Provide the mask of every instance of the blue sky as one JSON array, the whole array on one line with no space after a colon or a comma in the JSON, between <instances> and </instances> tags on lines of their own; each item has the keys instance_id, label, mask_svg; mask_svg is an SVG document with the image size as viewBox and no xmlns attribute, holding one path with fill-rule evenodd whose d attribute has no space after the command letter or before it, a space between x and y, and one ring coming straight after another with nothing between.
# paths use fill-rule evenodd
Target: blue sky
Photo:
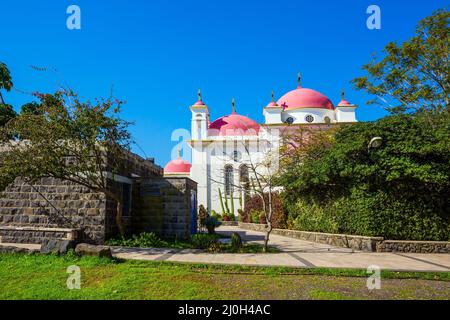
<instances>
[{"instance_id":1,"label":"blue sky","mask_svg":"<svg viewBox=\"0 0 450 320\"><path fill-rule=\"evenodd\" d=\"M38 1L2 0L0 24L1 35L0 60L6 62L12 72L15 88L27 92L37 91L52 92L62 84L68 84L86 98L108 97L112 86L116 97L127 101L122 114L127 120L134 121L131 131L140 148L135 147L136 153L156 158L156 162L163 166L170 158L171 151L176 143L170 140L173 129L190 127L189 105L196 101L198 88L202 88L203 100L209 105L212 119L231 112L231 98L235 96L237 112L263 122L262 109L270 100L271 91L275 90L276 98L296 87L298 70L302 73L302 86L317 90L325 94L335 103L339 102L341 88L346 87L346 97L352 102L358 104L357 117L362 121L377 119L385 114L381 107L365 106L368 96L351 88L349 81L362 74L361 66L369 61L372 53L379 52L390 41L402 41L412 37L417 22L437 9L447 6L449 1L365 0L266 1L260 0L221 1L209 0L164 1L70 0ZM66 8L74 3L81 8L81 30L67 30L66 25ZM382 12L382 30L368 30L366 8L372 4L378 5ZM6 102L14 105L17 110L33 98L17 90L4 94ZM46 67L57 71L37 71L29 66Z\"/></svg>"}]
</instances>

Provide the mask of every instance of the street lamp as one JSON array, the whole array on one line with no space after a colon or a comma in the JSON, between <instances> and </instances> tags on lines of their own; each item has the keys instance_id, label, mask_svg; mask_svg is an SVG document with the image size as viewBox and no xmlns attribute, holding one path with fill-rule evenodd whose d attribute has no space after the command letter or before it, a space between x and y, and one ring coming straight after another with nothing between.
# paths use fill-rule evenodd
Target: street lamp
<instances>
[{"instance_id":1,"label":"street lamp","mask_svg":"<svg viewBox=\"0 0 450 320\"><path fill-rule=\"evenodd\" d=\"M368 151L369 153L371 149L375 149L380 147L382 145L383 141L384 140L380 137L375 137L371 139L368 145Z\"/></svg>"}]
</instances>

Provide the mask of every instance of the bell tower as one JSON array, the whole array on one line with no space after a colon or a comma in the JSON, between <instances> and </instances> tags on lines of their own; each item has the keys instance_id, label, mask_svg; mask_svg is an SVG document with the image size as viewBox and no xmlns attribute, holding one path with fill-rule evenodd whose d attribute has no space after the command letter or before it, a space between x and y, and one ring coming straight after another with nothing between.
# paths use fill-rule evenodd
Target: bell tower
<instances>
[{"instance_id":1,"label":"bell tower","mask_svg":"<svg viewBox=\"0 0 450 320\"><path fill-rule=\"evenodd\" d=\"M198 141L207 139L208 127L210 123L210 116L208 106L203 103L202 99L201 92L199 88L198 95L198 100L195 104L190 107L192 113L191 132L191 139L194 141Z\"/></svg>"}]
</instances>

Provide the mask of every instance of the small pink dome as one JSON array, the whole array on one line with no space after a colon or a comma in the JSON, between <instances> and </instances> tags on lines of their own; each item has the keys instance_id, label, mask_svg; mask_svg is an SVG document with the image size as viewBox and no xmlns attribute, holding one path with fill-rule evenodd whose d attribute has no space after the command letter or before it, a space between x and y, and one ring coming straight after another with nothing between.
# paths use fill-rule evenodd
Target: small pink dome
<instances>
[{"instance_id":1,"label":"small pink dome","mask_svg":"<svg viewBox=\"0 0 450 320\"><path fill-rule=\"evenodd\" d=\"M277 104L287 109L306 108L320 108L325 109L334 110L333 103L324 95L314 90L305 88L298 88L287 93L278 100Z\"/></svg>"},{"instance_id":2,"label":"small pink dome","mask_svg":"<svg viewBox=\"0 0 450 320\"><path fill-rule=\"evenodd\" d=\"M231 114L220 118L211 123L208 130L208 134L212 136L234 136L243 135L247 136L252 135L258 135L260 128L259 124L253 120L247 117L233 113Z\"/></svg>"},{"instance_id":3,"label":"small pink dome","mask_svg":"<svg viewBox=\"0 0 450 320\"><path fill-rule=\"evenodd\" d=\"M202 100L197 101L194 105L195 106L204 106L205 105Z\"/></svg>"},{"instance_id":4,"label":"small pink dome","mask_svg":"<svg viewBox=\"0 0 450 320\"><path fill-rule=\"evenodd\" d=\"M278 107L279 105L273 101L272 101L266 106L269 107Z\"/></svg>"},{"instance_id":5,"label":"small pink dome","mask_svg":"<svg viewBox=\"0 0 450 320\"><path fill-rule=\"evenodd\" d=\"M337 105L340 106L345 106L343 107L348 106L353 106L350 102L345 99L344 99Z\"/></svg>"},{"instance_id":6,"label":"small pink dome","mask_svg":"<svg viewBox=\"0 0 450 320\"><path fill-rule=\"evenodd\" d=\"M164 168L164 174L189 174L192 166L190 163L182 159L174 159L169 162Z\"/></svg>"}]
</instances>

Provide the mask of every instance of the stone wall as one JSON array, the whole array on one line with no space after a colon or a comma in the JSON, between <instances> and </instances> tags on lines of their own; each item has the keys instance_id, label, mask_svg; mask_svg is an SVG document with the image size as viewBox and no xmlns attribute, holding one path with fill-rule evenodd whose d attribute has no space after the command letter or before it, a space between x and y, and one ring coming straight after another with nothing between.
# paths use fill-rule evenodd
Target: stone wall
<instances>
[{"instance_id":1,"label":"stone wall","mask_svg":"<svg viewBox=\"0 0 450 320\"><path fill-rule=\"evenodd\" d=\"M80 230L79 229L59 228L33 227L35 226L28 227L16 226L0 226L0 243L34 243L39 244L44 242L44 240L54 239L55 240L68 240L70 241L78 239Z\"/></svg>"},{"instance_id":2,"label":"stone wall","mask_svg":"<svg viewBox=\"0 0 450 320\"><path fill-rule=\"evenodd\" d=\"M64 235L57 232L28 231L23 227L54 229L62 228L79 229L78 236L78 241L101 244L106 240L117 235L118 230L115 218L117 205L115 201L103 193L93 192L87 188L74 183L52 178L42 178L31 185L21 178L17 178L13 183L0 193L0 235L5 239L2 241L17 242L40 243L45 238L51 239ZM130 153L127 161L121 171L123 175L120 179L133 183L133 176L148 177L162 177L163 169L152 162L143 159L136 155ZM108 189L121 195L122 182L115 181L108 179ZM133 232L131 216L122 218L128 233Z\"/></svg>"},{"instance_id":3,"label":"stone wall","mask_svg":"<svg viewBox=\"0 0 450 320\"><path fill-rule=\"evenodd\" d=\"M378 244L376 248L377 252L399 252L422 253L450 253L450 242L440 241L411 241L389 240L385 240Z\"/></svg>"},{"instance_id":4,"label":"stone wall","mask_svg":"<svg viewBox=\"0 0 450 320\"><path fill-rule=\"evenodd\" d=\"M363 251L372 252L400 252L423 253L450 253L450 242L440 241L410 241L386 240L382 237L369 237L352 235L311 232L283 229L273 229L271 234L279 235L303 240L321 243ZM250 230L264 232L267 225L260 224L246 223L239 222L238 224L240 228Z\"/></svg>"},{"instance_id":5,"label":"stone wall","mask_svg":"<svg viewBox=\"0 0 450 320\"><path fill-rule=\"evenodd\" d=\"M134 198L139 200L133 204L133 212L132 221L134 232L154 232L159 236L165 238L172 238L185 239L190 237L191 233L191 197L191 192L197 192L197 184L192 180L188 178L154 178L150 179L144 179L136 183L135 191L136 195Z\"/></svg>"},{"instance_id":6,"label":"stone wall","mask_svg":"<svg viewBox=\"0 0 450 320\"><path fill-rule=\"evenodd\" d=\"M308 232L295 230L281 229L273 229L272 234L284 236L303 240L321 243L331 245L349 248L356 250L372 252L376 250L377 243L381 242L384 238L376 237L369 237L338 234L332 234L313 232ZM239 227L246 229L257 231L265 232L265 225L261 224L245 223L239 222Z\"/></svg>"},{"instance_id":7,"label":"stone wall","mask_svg":"<svg viewBox=\"0 0 450 320\"><path fill-rule=\"evenodd\" d=\"M80 240L88 242L104 242L104 225L106 210L106 196L101 193L95 193L82 186L52 178L42 178L31 186L22 179L18 178L0 194L0 226L55 228L72 228L81 229ZM24 242L20 237L19 231L15 240L19 242Z\"/></svg>"}]
</instances>

